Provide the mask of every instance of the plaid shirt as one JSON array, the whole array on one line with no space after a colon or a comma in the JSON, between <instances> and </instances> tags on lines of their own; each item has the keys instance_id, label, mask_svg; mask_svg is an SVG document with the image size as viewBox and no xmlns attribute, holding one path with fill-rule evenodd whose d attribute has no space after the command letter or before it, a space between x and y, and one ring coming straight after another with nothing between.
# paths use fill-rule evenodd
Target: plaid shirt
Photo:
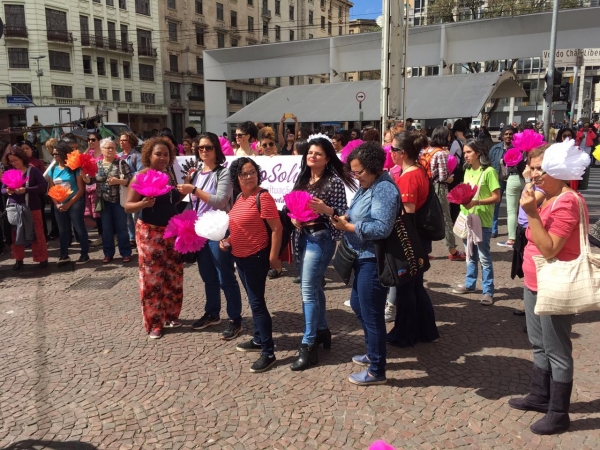
<instances>
[{"instance_id":1,"label":"plaid shirt","mask_svg":"<svg viewBox=\"0 0 600 450\"><path fill-rule=\"evenodd\" d=\"M430 164L430 168L432 180L437 183L443 183L449 176L447 166L447 164L449 153L446 147L441 150L439 148L429 147L422 151L420 157L428 153L437 152L431 157Z\"/></svg>"},{"instance_id":2,"label":"plaid shirt","mask_svg":"<svg viewBox=\"0 0 600 450\"><path fill-rule=\"evenodd\" d=\"M98 173L92 182L96 182L96 189L97 195L101 195L104 200L113 203L120 203L120 185L108 185L108 179L112 177L121 178L121 175L128 180L127 185L128 186L132 178L130 166L125 161L115 158L106 172L102 159L97 161Z\"/></svg>"}]
</instances>

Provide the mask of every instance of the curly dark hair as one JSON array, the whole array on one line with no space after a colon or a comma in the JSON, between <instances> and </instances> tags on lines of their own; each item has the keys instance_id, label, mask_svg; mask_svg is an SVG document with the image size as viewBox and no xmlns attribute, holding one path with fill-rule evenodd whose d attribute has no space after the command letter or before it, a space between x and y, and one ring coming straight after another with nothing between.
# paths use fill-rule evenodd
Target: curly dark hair
<instances>
[{"instance_id":1,"label":"curly dark hair","mask_svg":"<svg viewBox=\"0 0 600 450\"><path fill-rule=\"evenodd\" d=\"M348 156L347 163L348 167L350 167L350 163L354 160L358 160L362 167L368 171L371 175L379 176L383 171L386 155L380 143L372 141L368 141L363 143Z\"/></svg>"},{"instance_id":2,"label":"curly dark hair","mask_svg":"<svg viewBox=\"0 0 600 450\"><path fill-rule=\"evenodd\" d=\"M364 141L368 141L381 142L381 138L380 134L378 130L374 128L368 130L363 133L363 139Z\"/></svg>"},{"instance_id":3,"label":"curly dark hair","mask_svg":"<svg viewBox=\"0 0 600 450\"><path fill-rule=\"evenodd\" d=\"M9 147L5 152L2 158L2 162L6 168L13 168L9 161L8 157L13 156L21 160L24 166L29 166L29 158L25 152L25 151L18 147Z\"/></svg>"},{"instance_id":4,"label":"curly dark hair","mask_svg":"<svg viewBox=\"0 0 600 450\"><path fill-rule=\"evenodd\" d=\"M67 155L73 151L73 150L69 142L67 142L62 140L58 142L58 143L54 149L58 155L60 161L65 162L67 158Z\"/></svg>"},{"instance_id":5,"label":"curly dark hair","mask_svg":"<svg viewBox=\"0 0 600 450\"><path fill-rule=\"evenodd\" d=\"M262 175L260 166L252 159L247 157L241 157L234 161L229 167L234 192L241 192L241 187L239 183L239 176L242 171L243 166L250 162L253 165L257 173L258 180L256 185L260 186L262 179Z\"/></svg>"},{"instance_id":6,"label":"curly dark hair","mask_svg":"<svg viewBox=\"0 0 600 450\"><path fill-rule=\"evenodd\" d=\"M220 143L219 138L216 134L208 132L197 135L194 141L199 145L200 139L207 139L211 142L214 147L216 158L215 162L220 165L226 161L226 158L224 154ZM199 159L199 152L197 148L194 155Z\"/></svg>"},{"instance_id":7,"label":"curly dark hair","mask_svg":"<svg viewBox=\"0 0 600 450\"><path fill-rule=\"evenodd\" d=\"M175 147L170 138L161 136L159 137L152 138L144 142L141 152L141 160L144 167L150 167L150 163L151 157L153 150L156 145L163 145L167 147L169 151L169 166L172 166L175 160L176 156L176 152Z\"/></svg>"},{"instance_id":8,"label":"curly dark hair","mask_svg":"<svg viewBox=\"0 0 600 450\"><path fill-rule=\"evenodd\" d=\"M247 134L249 135L251 139L257 140L258 136L258 129L256 125L252 122L251 121L247 121L245 122L240 124L236 129L241 131L243 134Z\"/></svg>"},{"instance_id":9,"label":"curly dark hair","mask_svg":"<svg viewBox=\"0 0 600 450\"><path fill-rule=\"evenodd\" d=\"M137 146L139 142L139 140L135 134L131 131L122 131L119 137L121 137L125 136L129 142L132 147L132 148Z\"/></svg>"}]
</instances>

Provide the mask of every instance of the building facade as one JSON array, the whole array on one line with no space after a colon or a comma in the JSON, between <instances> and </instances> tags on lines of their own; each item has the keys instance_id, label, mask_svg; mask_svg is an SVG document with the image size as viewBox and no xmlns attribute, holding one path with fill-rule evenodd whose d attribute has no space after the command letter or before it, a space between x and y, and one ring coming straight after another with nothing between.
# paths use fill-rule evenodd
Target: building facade
<instances>
[{"instance_id":1,"label":"building facade","mask_svg":"<svg viewBox=\"0 0 600 450\"><path fill-rule=\"evenodd\" d=\"M7 105L7 96L24 94L32 97L35 105L77 105L95 107L97 112L116 111L120 122L128 123L135 132L148 136L152 129L164 127L166 111L163 101L162 69L158 43L160 38L157 31L159 27L158 2L147 0L25 0L3 1L2 10L5 32L0 45L0 85L0 128L25 125L24 107Z\"/></svg>"}]
</instances>

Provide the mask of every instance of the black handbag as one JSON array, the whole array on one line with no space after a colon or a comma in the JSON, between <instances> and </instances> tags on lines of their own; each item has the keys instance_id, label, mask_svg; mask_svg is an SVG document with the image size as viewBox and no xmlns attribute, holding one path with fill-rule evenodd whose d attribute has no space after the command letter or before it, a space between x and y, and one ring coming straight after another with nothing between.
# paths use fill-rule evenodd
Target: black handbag
<instances>
[{"instance_id":1,"label":"black handbag","mask_svg":"<svg viewBox=\"0 0 600 450\"><path fill-rule=\"evenodd\" d=\"M350 281L355 260L357 259L357 253L348 246L345 239L342 237L338 246L332 262L334 268L343 280L344 284L348 285Z\"/></svg>"},{"instance_id":2,"label":"black handbag","mask_svg":"<svg viewBox=\"0 0 600 450\"><path fill-rule=\"evenodd\" d=\"M418 232L411 218L407 214L401 202L400 212L397 216L391 233L387 238L374 241L379 281L385 287L399 286L411 280L419 273L426 272L430 267L429 259L421 244Z\"/></svg>"},{"instance_id":3,"label":"black handbag","mask_svg":"<svg viewBox=\"0 0 600 450\"><path fill-rule=\"evenodd\" d=\"M441 204L434 190L433 182L430 178L430 183L428 196L423 206L415 212L415 223L418 234L425 239L432 241L439 241L445 239L445 225L444 216Z\"/></svg>"}]
</instances>

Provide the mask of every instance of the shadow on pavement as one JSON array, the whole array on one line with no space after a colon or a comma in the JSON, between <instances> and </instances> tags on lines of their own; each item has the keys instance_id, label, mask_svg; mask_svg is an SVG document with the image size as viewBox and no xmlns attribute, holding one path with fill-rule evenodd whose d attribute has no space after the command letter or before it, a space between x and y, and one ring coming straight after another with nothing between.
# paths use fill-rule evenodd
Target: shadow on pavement
<instances>
[{"instance_id":1,"label":"shadow on pavement","mask_svg":"<svg viewBox=\"0 0 600 450\"><path fill-rule=\"evenodd\" d=\"M3 449L4 450L30 449L33 450L43 449L54 450L97 450L97 447L91 444L82 442L73 442L75 441L65 442L34 440L30 439L17 442Z\"/></svg>"}]
</instances>

